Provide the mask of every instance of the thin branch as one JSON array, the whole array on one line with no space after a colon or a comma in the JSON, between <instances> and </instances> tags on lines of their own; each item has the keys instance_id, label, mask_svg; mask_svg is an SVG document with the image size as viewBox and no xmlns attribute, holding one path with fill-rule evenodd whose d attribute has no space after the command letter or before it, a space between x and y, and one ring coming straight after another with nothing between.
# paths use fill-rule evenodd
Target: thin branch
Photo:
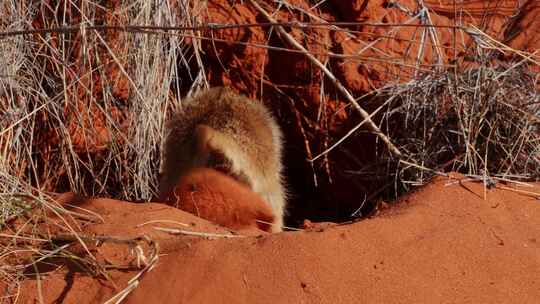
<instances>
[{"instance_id":1,"label":"thin branch","mask_svg":"<svg viewBox=\"0 0 540 304\"><path fill-rule=\"evenodd\" d=\"M338 90L356 109L364 120L368 127L385 143L392 154L398 158L402 158L402 154L396 146L391 141L375 124L371 119L369 113L362 108L351 94L332 73L332 72L328 70L324 64L323 64L299 43L289 34L285 30L282 26L278 26L277 30L281 36L293 46L303 52L305 56L322 70L335 86ZM250 0L250 3L268 20L273 23L277 22L254 0Z\"/></svg>"},{"instance_id":2,"label":"thin branch","mask_svg":"<svg viewBox=\"0 0 540 304\"><path fill-rule=\"evenodd\" d=\"M327 28L338 31L341 30L331 26L362 26L385 27L405 26L410 27L443 28L450 28L465 29L465 27L448 25L434 25L412 24L392 23L348 22L312 22L308 23L302 22L269 22L265 23L228 24L209 23L193 26L155 26L133 25L98 25L84 26L82 25L57 27L51 28L8 31L4 31L0 32L0 39L14 36L36 34L43 35L53 33L59 33L64 34L78 32L83 30L87 31L91 30L106 31L117 31L141 33L160 33L158 32L151 32L157 30L166 32L169 31L190 31L213 30L222 30L242 28L284 26L298 28Z\"/></svg>"}]
</instances>

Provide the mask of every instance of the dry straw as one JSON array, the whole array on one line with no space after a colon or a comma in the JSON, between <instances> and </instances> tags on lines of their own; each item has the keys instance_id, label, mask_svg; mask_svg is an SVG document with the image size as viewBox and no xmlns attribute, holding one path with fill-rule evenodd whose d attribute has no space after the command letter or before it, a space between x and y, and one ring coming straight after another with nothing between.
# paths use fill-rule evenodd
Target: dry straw
<instances>
[{"instance_id":1,"label":"dry straw","mask_svg":"<svg viewBox=\"0 0 540 304\"><path fill-rule=\"evenodd\" d=\"M195 72L181 77L175 67L195 68L189 61L195 51L188 51L182 36L134 35L130 33L100 31L92 28L102 22L148 24L163 26L192 26L198 13L191 10L195 7L190 1L176 1L176 7L169 1L132 1L119 3L110 10L93 1L59 2L52 6L50 1L22 1L8 0L0 3L0 109L0 279L8 286L2 299L17 302L23 272L35 273L42 288L43 277L36 266L53 258L68 259L79 265L90 274L107 278L107 270L86 249L83 254L75 255L69 252L74 243L80 243L85 249L93 240L82 236L79 223L100 218L81 210L69 211L55 203L47 193L52 190L59 191L71 190L86 195L103 194L120 198L147 200L152 197L157 179L156 173L159 166L158 152L166 109L177 106L171 103L169 89L180 84L179 79L199 87L202 77ZM67 245L59 246L57 233L68 234L71 238ZM40 31L76 24L77 31ZM147 272L157 259L157 253L140 273ZM55 233L50 233L50 227L54 227ZM38 299L43 300L41 290Z\"/></svg>"},{"instance_id":2,"label":"dry straw","mask_svg":"<svg viewBox=\"0 0 540 304\"><path fill-rule=\"evenodd\" d=\"M416 184L423 183L439 171L460 171L468 174L494 176L508 179L533 180L540 178L540 96L535 88L537 84L534 75L524 66L500 64L494 65L486 64L457 74L447 73L432 73L401 85L389 86L382 93L394 97L394 102L389 107L383 121L389 130L396 126L396 120L400 130L389 131L406 156L396 178Z\"/></svg>"}]
</instances>

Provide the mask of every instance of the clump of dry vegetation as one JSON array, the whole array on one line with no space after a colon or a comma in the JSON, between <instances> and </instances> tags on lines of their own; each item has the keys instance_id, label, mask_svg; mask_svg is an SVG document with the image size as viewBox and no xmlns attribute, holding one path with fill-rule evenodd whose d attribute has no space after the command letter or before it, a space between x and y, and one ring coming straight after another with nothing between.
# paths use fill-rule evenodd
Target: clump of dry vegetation
<instances>
[{"instance_id":1,"label":"clump of dry vegetation","mask_svg":"<svg viewBox=\"0 0 540 304\"><path fill-rule=\"evenodd\" d=\"M0 119L0 280L8 285L6 299L16 300L18 293L18 282L24 272L33 273L32 266L41 261L57 257L82 261L100 270L98 263L87 254L80 258L70 252L70 246L59 246L51 233L52 226L55 232L74 236L73 241L83 244L92 240L79 237L80 229L78 222L89 217L66 210L52 200L50 191L72 191L86 195L108 195L131 200L150 200L155 188L159 163L158 154L165 111L177 105L171 102L170 87L181 85L178 66L189 70L194 51L188 52L183 37L175 35L150 35L98 29L100 25L149 24L160 26L184 26L196 21L192 1L139 1L98 3L91 1L22 1L9 0L0 2ZM197 87L205 82L204 77L196 73L182 79L184 88ZM59 29L45 33L38 30L51 28Z\"/></svg>"},{"instance_id":2,"label":"clump of dry vegetation","mask_svg":"<svg viewBox=\"0 0 540 304\"><path fill-rule=\"evenodd\" d=\"M401 165L396 174L396 178L403 184L422 184L435 174L443 172L456 171L473 176L484 176L510 180L538 180L540 176L540 95L537 89L539 81L522 61L514 65L502 63L495 65L486 64L456 73L428 73L406 83L386 88L382 94L393 99L383 120L387 130L406 156L400 160Z\"/></svg>"},{"instance_id":3,"label":"clump of dry vegetation","mask_svg":"<svg viewBox=\"0 0 540 304\"><path fill-rule=\"evenodd\" d=\"M194 66L188 64L195 55L194 49L186 47L182 35L154 35L99 28L100 24L106 23L112 27L127 24L152 24L158 26L189 26L194 20L191 15L189 1L157 2L137 1L121 4L111 2L105 7L91 1L61 2L54 7L47 1L3 1L2 32L21 32L1 38L2 57L0 82L1 92L1 121L2 173L15 177L43 190L72 191L87 195L99 194L134 200L147 200L151 198L157 179L156 174L159 163L158 153L166 111L177 106L178 102L171 102L170 88L182 85L187 88L205 85L204 77L196 73L183 80L178 73L182 68L188 70ZM40 34L39 29L58 29Z\"/></svg>"}]
</instances>

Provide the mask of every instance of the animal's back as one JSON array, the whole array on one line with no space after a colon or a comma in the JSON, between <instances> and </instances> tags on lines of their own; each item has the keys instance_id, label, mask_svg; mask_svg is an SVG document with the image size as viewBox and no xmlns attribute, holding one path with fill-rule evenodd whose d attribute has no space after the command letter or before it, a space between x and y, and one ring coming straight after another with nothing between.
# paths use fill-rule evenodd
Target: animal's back
<instances>
[{"instance_id":1,"label":"animal's back","mask_svg":"<svg viewBox=\"0 0 540 304\"><path fill-rule=\"evenodd\" d=\"M211 88L184 102L183 108L172 116L166 127L167 132L162 151L162 158L160 192L161 196L172 190L179 178L191 169L199 167L213 167L224 171L247 185L255 192L259 193L272 208L277 219L277 225L281 226L285 204L285 193L281 176L282 134L272 115L262 103L237 94L226 88Z\"/></svg>"}]
</instances>

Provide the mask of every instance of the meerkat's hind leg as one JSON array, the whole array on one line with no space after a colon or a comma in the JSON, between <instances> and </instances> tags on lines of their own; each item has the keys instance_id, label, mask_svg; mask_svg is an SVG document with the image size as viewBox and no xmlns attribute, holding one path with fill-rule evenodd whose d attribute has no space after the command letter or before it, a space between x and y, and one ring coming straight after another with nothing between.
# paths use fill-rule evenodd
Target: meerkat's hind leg
<instances>
[{"instance_id":1,"label":"meerkat's hind leg","mask_svg":"<svg viewBox=\"0 0 540 304\"><path fill-rule=\"evenodd\" d=\"M274 212L275 218L271 231L274 232L279 232L283 231L282 227L284 226L284 217L286 212L284 208L285 204L284 197L285 199L285 194L283 189L280 184L270 184L269 187L261 191L263 194L263 198L271 207Z\"/></svg>"}]
</instances>

